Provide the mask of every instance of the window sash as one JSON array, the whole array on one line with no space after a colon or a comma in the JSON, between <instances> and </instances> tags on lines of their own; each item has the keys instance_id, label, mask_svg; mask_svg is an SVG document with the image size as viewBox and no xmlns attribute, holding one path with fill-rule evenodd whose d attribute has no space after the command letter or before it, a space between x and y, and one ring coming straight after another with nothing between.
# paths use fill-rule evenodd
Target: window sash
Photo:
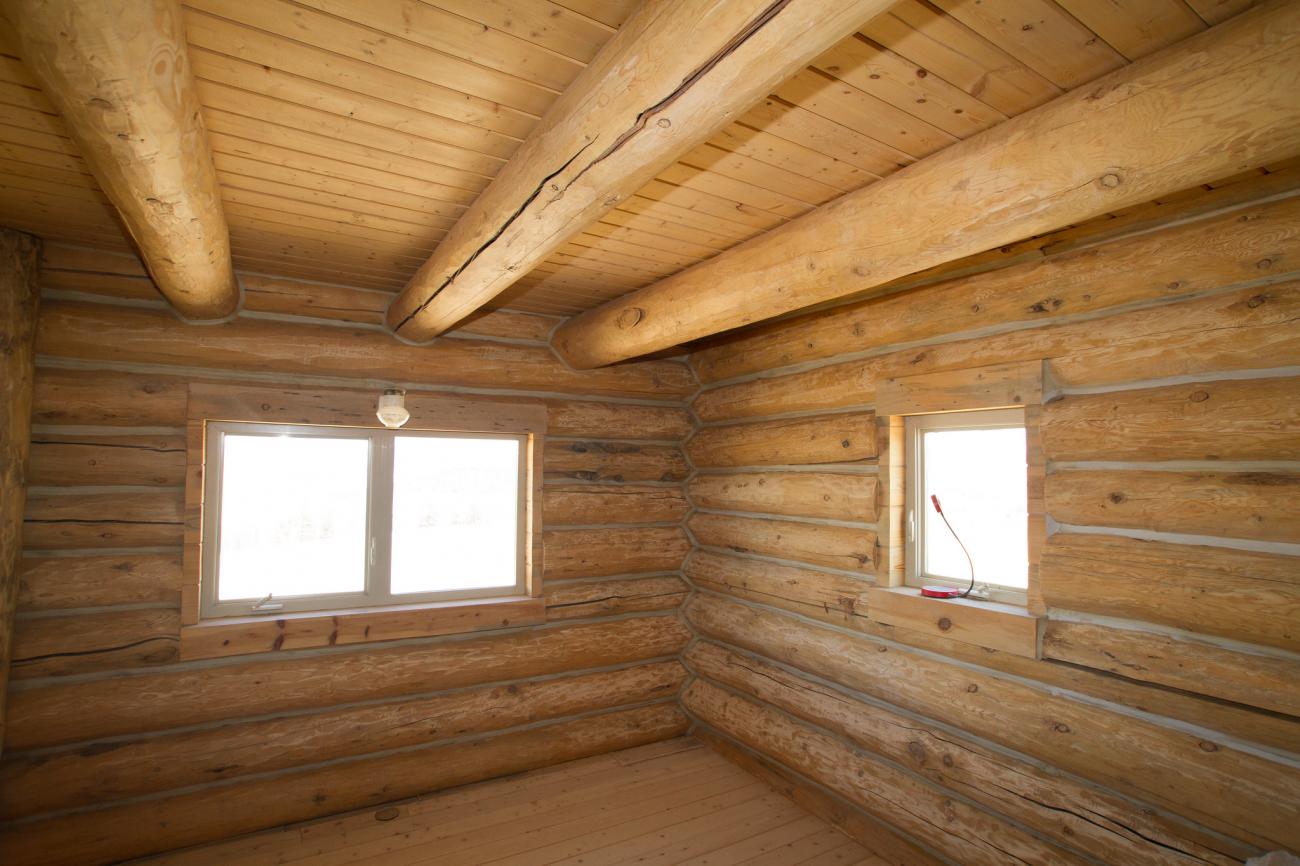
<instances>
[{"instance_id":1,"label":"window sash","mask_svg":"<svg viewBox=\"0 0 1300 866\"><path fill-rule=\"evenodd\" d=\"M1024 408L1010 408L907 416L905 422L906 459L905 496L905 584L909 586L940 585L964 589L970 585L969 579L927 574L922 567L925 549L924 541L925 509L929 507L928 501L918 501L918 497L923 497L925 473L924 436L925 432L1026 428ZM1027 589L1004 585L977 574L976 587L986 589L990 600L1021 605L1027 604ZM1027 470L1023 483L1028 485Z\"/></svg>"},{"instance_id":2,"label":"window sash","mask_svg":"<svg viewBox=\"0 0 1300 866\"><path fill-rule=\"evenodd\" d=\"M267 615L493 598L526 595L528 495L528 434L511 434L321 426L243 422L206 422L205 429L204 488L200 590L200 615L201 619L253 615ZM242 435L363 439L370 443L367 476L366 537L364 588L361 592L313 594L272 599L283 606L268 610L254 609L262 599L219 600L221 511L225 435ZM399 437L511 440L517 442L516 545L515 582L509 586L394 594L391 590L391 560L395 441Z\"/></svg>"}]
</instances>

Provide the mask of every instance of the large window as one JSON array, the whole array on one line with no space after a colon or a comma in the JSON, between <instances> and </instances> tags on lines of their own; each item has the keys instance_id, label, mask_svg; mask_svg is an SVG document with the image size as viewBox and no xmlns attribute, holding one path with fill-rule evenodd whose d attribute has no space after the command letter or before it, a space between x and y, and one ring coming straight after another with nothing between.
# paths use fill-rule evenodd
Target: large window
<instances>
[{"instance_id":1,"label":"large window","mask_svg":"<svg viewBox=\"0 0 1300 866\"><path fill-rule=\"evenodd\" d=\"M1024 603L1028 580L1027 474L1025 417L1023 408L908 416L906 420L908 476L906 480L906 578L909 585L938 584L965 589L970 584L972 561L979 594L997 600ZM938 497L944 515L937 512L930 497Z\"/></svg>"},{"instance_id":2,"label":"large window","mask_svg":"<svg viewBox=\"0 0 1300 866\"><path fill-rule=\"evenodd\" d=\"M328 610L525 594L525 568L527 435L446 433L321 426L209 422L206 439L201 610L204 618L264 613Z\"/></svg>"}]
</instances>

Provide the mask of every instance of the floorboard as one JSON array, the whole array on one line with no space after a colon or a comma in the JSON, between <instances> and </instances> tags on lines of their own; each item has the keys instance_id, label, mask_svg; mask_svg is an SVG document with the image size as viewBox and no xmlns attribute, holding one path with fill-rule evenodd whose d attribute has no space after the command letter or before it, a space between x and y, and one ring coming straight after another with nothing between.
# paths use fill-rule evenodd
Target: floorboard
<instances>
[{"instance_id":1,"label":"floorboard","mask_svg":"<svg viewBox=\"0 0 1300 866\"><path fill-rule=\"evenodd\" d=\"M880 863L866 849L692 738L679 738L324 820L291 826L136 862L140 866L212 866L235 863L245 866L487 866L599 866L622 863L781 866Z\"/></svg>"}]
</instances>

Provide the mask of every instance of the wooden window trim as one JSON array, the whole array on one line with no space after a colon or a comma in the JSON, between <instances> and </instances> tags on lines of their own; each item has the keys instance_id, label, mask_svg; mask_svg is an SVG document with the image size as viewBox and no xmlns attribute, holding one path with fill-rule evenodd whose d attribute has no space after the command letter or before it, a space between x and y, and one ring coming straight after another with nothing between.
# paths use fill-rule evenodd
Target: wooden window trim
<instances>
[{"instance_id":1,"label":"wooden window trim","mask_svg":"<svg viewBox=\"0 0 1300 866\"><path fill-rule=\"evenodd\" d=\"M875 587L868 590L868 616L873 620L889 626L916 631L994 650L1031 658L1037 657L1042 618L1032 613L1025 607L998 602L957 598L939 599L920 596L913 587Z\"/></svg>"},{"instance_id":2,"label":"wooden window trim","mask_svg":"<svg viewBox=\"0 0 1300 866\"><path fill-rule=\"evenodd\" d=\"M526 456L525 595L326 611L232 617L202 621L200 616L203 551L203 512L206 424L211 420L382 428L373 414L379 390L295 389L192 383L188 392L187 455L181 620L181 657L187 659L448 634L540 623L545 620L542 593L542 457L548 413L545 404L463 395L408 393L406 403L412 418L403 429L454 432L527 434Z\"/></svg>"},{"instance_id":3,"label":"wooden window trim","mask_svg":"<svg viewBox=\"0 0 1300 866\"><path fill-rule=\"evenodd\" d=\"M868 616L877 622L1028 657L1038 657L1041 621L1046 612L1039 579L1040 562L1047 533L1044 488L1045 463L1039 430L1042 405L1050 375L1046 361L1029 361L887 379L878 386L876 407L882 451L879 464L882 477L882 553L877 587L868 591ZM1024 606L982 600L926 598L905 585L906 416L1003 408L1024 408L1026 434L1028 530L1028 587Z\"/></svg>"}]
</instances>

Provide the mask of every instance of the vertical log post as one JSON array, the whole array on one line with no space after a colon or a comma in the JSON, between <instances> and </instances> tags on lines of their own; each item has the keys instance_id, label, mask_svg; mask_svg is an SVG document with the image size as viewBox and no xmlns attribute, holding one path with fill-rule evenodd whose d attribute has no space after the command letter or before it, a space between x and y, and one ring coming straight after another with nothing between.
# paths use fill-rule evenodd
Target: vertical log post
<instances>
[{"instance_id":1,"label":"vertical log post","mask_svg":"<svg viewBox=\"0 0 1300 866\"><path fill-rule=\"evenodd\" d=\"M5 228L0 228L0 751L4 741L4 714L14 619L18 593L18 571L21 558L21 534L26 492L25 468L29 450L34 370L34 345L38 311L40 242L37 238Z\"/></svg>"}]
</instances>

